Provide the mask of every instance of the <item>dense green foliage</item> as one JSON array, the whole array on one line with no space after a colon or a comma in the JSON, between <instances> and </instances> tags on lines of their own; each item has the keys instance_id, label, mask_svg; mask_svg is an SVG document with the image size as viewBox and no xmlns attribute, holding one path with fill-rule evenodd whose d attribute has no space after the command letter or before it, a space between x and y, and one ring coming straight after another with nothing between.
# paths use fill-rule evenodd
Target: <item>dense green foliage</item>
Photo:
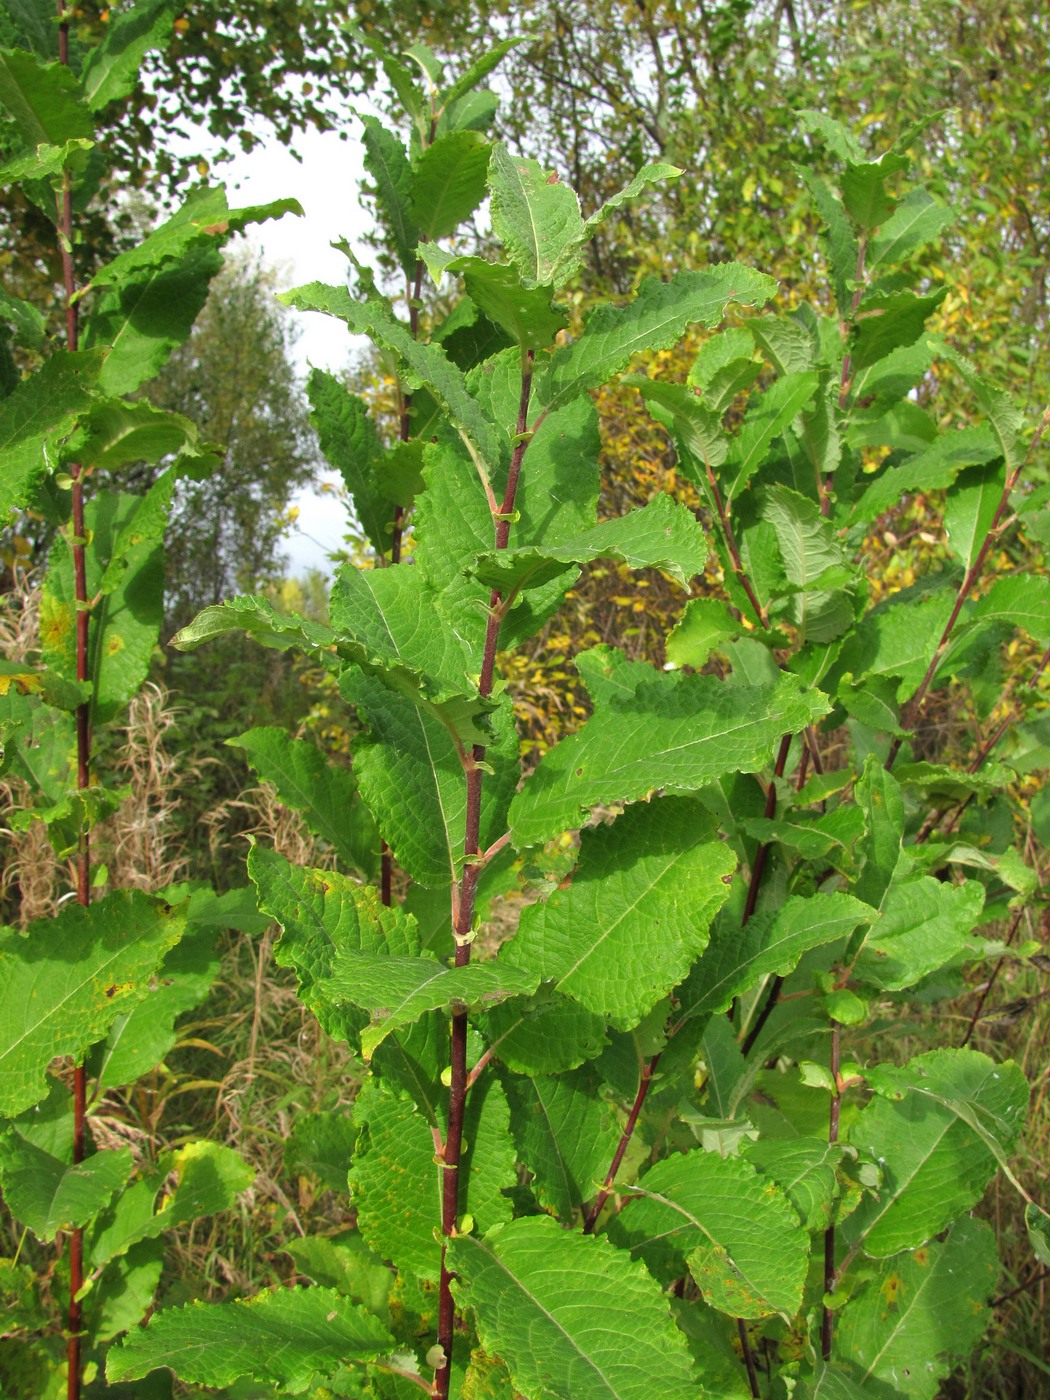
<instances>
[{"instance_id":1,"label":"dense green foliage","mask_svg":"<svg viewBox=\"0 0 1050 1400\"><path fill-rule=\"evenodd\" d=\"M1050 583L1041 554L1049 505L1028 477L1050 415L1035 425L928 324L948 292L926 274L952 212L912 174L922 126L874 148L820 111L792 116L812 141L799 174L823 229L819 295L785 310L775 278L734 260L684 267L574 316L570 299L595 239L685 182L677 164L644 163L594 212L545 165L487 137L496 98L481 86L506 45L450 82L429 48L396 57L373 44L408 133L365 121L366 162L387 234L378 277L350 254L350 286L303 285L282 298L368 335L394 373L395 432L332 375L311 375L312 418L323 450L343 477L371 555L340 566L325 619L255 592L206 606L174 639L186 651L231 635L307 658L348 707L352 772L280 727L252 728L235 743L327 851L323 869L255 841L248 858L252 900L199 887L93 893L90 833L120 799L99 736L119 721L149 668L164 607L161 541L178 479L205 482L219 459L190 420L136 394L186 344L228 234L289 204L229 212L221 190L197 189L167 221L77 285L69 253L74 202L92 140L92 74L105 64L115 101L131 92L133 68L116 28L81 74L18 51L0 52L0 96L21 139L7 178L51 192L69 311L66 339L0 401L0 509L45 513L59 532L44 582L39 653L3 663L3 761L75 872L75 905L0 938L0 978L13 1013L0 1032L0 1175L8 1208L44 1250L70 1241L45 1278L17 1257L2 1262L12 1313L0 1373L15 1391L171 1396L172 1379L234 1396L461 1397L928 1397L980 1341L999 1274L995 1233L974 1211L1000 1168L1009 1181L1029 1102L1025 1074L969 1045L979 1008L954 1045L919 1050L884 1034L893 1019L957 993L967 968L1040 955L1016 934L1039 897L1037 873L1014 840L1015 786L1046 754L1036 689L1004 674L1003 653L1019 646L1032 679L1050 659ZM86 1140L89 1101L156 1068L215 977L214 931L274 921L302 1004L354 1059L355 1093L296 1122L290 1158L342 1196L347 1230L306 1232L293 1253L307 1286L154 1308L165 1231L229 1206L252 1178L235 1150L196 1138L159 1153ZM589 698L585 720L534 760L522 751L507 674L564 604L583 568L660 571L686 602L657 666L602 643L574 657ZM596 397L615 382L667 437L689 505L666 494L604 520ZM880 521L916 492L937 503L939 550L906 589L880 578ZM927 715L948 702L987 726L1012 719L1010 767L992 759L999 728L970 759L937 742ZM489 197L492 256L464 255L456 234ZM1047 1264L1046 1213L1026 1196L1031 1249ZM933 406L942 376L967 409L960 427ZM677 379L659 368L687 334L701 343ZM40 334L30 303L9 299L12 334ZM144 494L111 489L122 475L147 463Z\"/></svg>"}]
</instances>

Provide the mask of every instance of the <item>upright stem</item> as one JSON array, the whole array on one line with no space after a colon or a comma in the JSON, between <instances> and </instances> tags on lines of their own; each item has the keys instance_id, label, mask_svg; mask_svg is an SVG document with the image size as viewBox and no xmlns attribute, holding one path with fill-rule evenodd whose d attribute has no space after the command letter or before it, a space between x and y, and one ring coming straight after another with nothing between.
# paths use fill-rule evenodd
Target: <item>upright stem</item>
<instances>
[{"instance_id":1,"label":"upright stem","mask_svg":"<svg viewBox=\"0 0 1050 1400\"><path fill-rule=\"evenodd\" d=\"M763 1006L747 1033L741 1045L741 1051L746 1057L777 1003L783 983L783 977L776 975L770 984ZM752 864L748 890L740 928L746 927L755 910L760 884L770 843L761 843L758 848ZM788 734L782 737L773 777L767 789L764 816L770 820L775 815L777 795L776 779L783 778L792 736ZM803 751L803 758L810 752L807 746ZM734 1008L730 1008L731 1019Z\"/></svg>"},{"instance_id":2,"label":"upright stem","mask_svg":"<svg viewBox=\"0 0 1050 1400\"><path fill-rule=\"evenodd\" d=\"M841 1100L840 1075L840 1024L832 1021L831 1063L830 1067L833 1081L833 1091L829 1114L829 1143L833 1145L838 1141ZM836 1281L835 1252L835 1227L833 1223L825 1230L824 1243L824 1292L827 1296L833 1292ZM833 1314L830 1308L825 1305L822 1312L821 1337L821 1349L824 1361L830 1361L832 1352Z\"/></svg>"},{"instance_id":3,"label":"upright stem","mask_svg":"<svg viewBox=\"0 0 1050 1400\"><path fill-rule=\"evenodd\" d=\"M761 1392L759 1386L758 1375L753 1351L747 1329L747 1325L744 1319L738 1317L737 1321L738 1335L749 1383L750 1390L753 1400L761 1400Z\"/></svg>"},{"instance_id":4,"label":"upright stem","mask_svg":"<svg viewBox=\"0 0 1050 1400\"><path fill-rule=\"evenodd\" d=\"M89 616L86 572L84 496L83 470L79 464L70 465L72 484L72 551L76 608L76 673L79 683L89 679ZM77 1296L83 1286L83 1231L79 1227L69 1233L70 1292L67 1316L67 1400L79 1400L81 1389L81 1344L82 1308ZM65 171L59 203L58 220L65 300L67 349L74 353L78 347L78 312L72 250L73 228L71 179ZM86 1072L82 1063L74 1069L73 1102L73 1163L78 1164L84 1160L86 1128ZM80 791L90 786L90 702L85 700L76 708L77 786ZM76 899L84 907L90 904L90 846L87 826L80 826L76 862ZM58 0L58 54L60 63L69 66L69 29L62 0Z\"/></svg>"},{"instance_id":5,"label":"upright stem","mask_svg":"<svg viewBox=\"0 0 1050 1400\"><path fill-rule=\"evenodd\" d=\"M432 1394L440 1400L447 1400L450 1385L455 1313L451 1289L452 1275L447 1266L447 1240L455 1235L459 1216L459 1171L462 1148L462 1134L469 1079L467 1064L468 1015L465 1011L452 1015L450 1057L451 1076L448 1124L442 1155L442 1249L438 1317L438 1341L445 1358L435 1374ZM467 858L453 906L456 967L469 965L477 886L481 868L480 836L485 746L478 744L465 761L466 805L464 854ZM521 388L514 446L503 500L494 522L495 549L508 548L510 521L528 441L527 434L534 352L523 352ZM502 612L502 594L492 591L479 678L479 694L486 699L492 694Z\"/></svg>"}]
</instances>

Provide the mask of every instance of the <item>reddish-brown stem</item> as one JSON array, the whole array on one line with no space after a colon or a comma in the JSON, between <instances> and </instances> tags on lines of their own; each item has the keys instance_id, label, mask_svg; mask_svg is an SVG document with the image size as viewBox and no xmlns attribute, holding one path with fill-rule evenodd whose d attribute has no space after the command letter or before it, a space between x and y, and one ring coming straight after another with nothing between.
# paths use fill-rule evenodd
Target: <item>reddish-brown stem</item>
<instances>
[{"instance_id":1,"label":"reddish-brown stem","mask_svg":"<svg viewBox=\"0 0 1050 1400\"><path fill-rule=\"evenodd\" d=\"M76 673L79 683L89 680L89 614L86 575L86 531L84 509L84 474L80 464L70 465L72 484L72 550L76 611ZM78 1228L70 1232L69 1254L70 1272L70 1292L67 1316L67 1400L79 1400L81 1392L81 1342L82 1310L78 1295L83 1285L83 1230ZM63 272L67 349L74 353L78 347L78 311L72 249L73 229L71 180L68 172L64 172L58 211L59 239ZM85 1067L79 1064L74 1071L73 1098L73 1164L83 1162L85 1151L87 1088ZM90 786L90 702L85 700L76 708L77 786L82 790ZM88 831L83 825L79 834L76 862L76 899L83 907L90 904L90 847ZM59 21L58 54L60 63L69 66L69 31L62 0L58 0Z\"/></svg>"},{"instance_id":2,"label":"reddish-brown stem","mask_svg":"<svg viewBox=\"0 0 1050 1400\"><path fill-rule=\"evenodd\" d=\"M829 1116L829 1143L833 1145L838 1141L841 1100L840 1061L840 1024L832 1021L831 1070L833 1088ZM834 1292L837 1276L835 1264L835 1227L833 1223L826 1229L824 1237L824 1294L829 1295ZM832 1310L825 1305L822 1311L821 1336L821 1350L824 1361L830 1361L832 1352L833 1320Z\"/></svg>"},{"instance_id":3,"label":"reddish-brown stem","mask_svg":"<svg viewBox=\"0 0 1050 1400\"><path fill-rule=\"evenodd\" d=\"M442 1157L442 1251L438 1309L438 1342L445 1358L435 1374L432 1394L439 1400L447 1400L450 1384L455 1311L451 1290L452 1275L447 1266L447 1241L455 1234L459 1215L459 1176L463 1123L468 1090L472 1081L467 1066L468 1013L454 1013L451 1027L449 1116ZM480 836L485 747L477 744L464 764L466 791L464 854L468 859L453 899L453 924L456 945L455 966L469 965L477 885L482 870ZM533 350L523 354L521 388L515 440L500 517L511 516L528 441L526 433L532 384ZM485 699L492 694L502 613L500 609L501 594L492 593L479 678L479 692ZM510 521L506 518L495 518L495 549L502 550L508 546Z\"/></svg>"},{"instance_id":4,"label":"reddish-brown stem","mask_svg":"<svg viewBox=\"0 0 1050 1400\"><path fill-rule=\"evenodd\" d=\"M719 520L734 573L748 599L759 625L764 629L768 628L768 617L755 592L745 569L729 516L729 512L724 503L713 469L708 464L707 469L708 484Z\"/></svg>"},{"instance_id":5,"label":"reddish-brown stem","mask_svg":"<svg viewBox=\"0 0 1050 1400\"><path fill-rule=\"evenodd\" d=\"M742 927L746 925L754 913L765 863L770 843L764 842L757 847L751 870L745 906L741 922ZM775 815L777 799L777 780L783 777L792 738L792 734L785 734L781 740L774 771L774 777L767 788L765 801L764 816L768 821Z\"/></svg>"},{"instance_id":6,"label":"reddish-brown stem","mask_svg":"<svg viewBox=\"0 0 1050 1400\"><path fill-rule=\"evenodd\" d=\"M648 1092L663 1052L659 1052L641 1067L637 1092L615 1152L601 1189L586 1216L584 1223L584 1233L591 1233L603 1208L611 1193L616 1176L631 1140Z\"/></svg>"},{"instance_id":7,"label":"reddish-brown stem","mask_svg":"<svg viewBox=\"0 0 1050 1400\"><path fill-rule=\"evenodd\" d=\"M980 995L969 1022L960 1046L968 1046L983 1012L984 1007L1006 959L1000 958L995 965ZM1003 943L1007 946L1012 945L1018 931L1024 910L1018 908Z\"/></svg>"},{"instance_id":8,"label":"reddish-brown stem","mask_svg":"<svg viewBox=\"0 0 1050 1400\"><path fill-rule=\"evenodd\" d=\"M950 638L963 606L982 569L990 549L1000 533L1000 526L1009 503L1009 499L1023 468L1030 460L1050 423L1050 408L1044 414L1034 434L1024 459L1008 475L994 515L977 555L967 569L959 589L951 612L929 665L915 694L909 702L902 720L902 729L912 728L946 651ZM885 764L886 769L892 768L903 741L897 736L891 743Z\"/></svg>"},{"instance_id":9,"label":"reddish-brown stem","mask_svg":"<svg viewBox=\"0 0 1050 1400\"><path fill-rule=\"evenodd\" d=\"M761 1394L759 1386L757 1370L753 1352L750 1342L745 1321L738 1317L737 1322L738 1333L743 1357L748 1377L751 1394L754 1400L760 1400Z\"/></svg>"}]
</instances>

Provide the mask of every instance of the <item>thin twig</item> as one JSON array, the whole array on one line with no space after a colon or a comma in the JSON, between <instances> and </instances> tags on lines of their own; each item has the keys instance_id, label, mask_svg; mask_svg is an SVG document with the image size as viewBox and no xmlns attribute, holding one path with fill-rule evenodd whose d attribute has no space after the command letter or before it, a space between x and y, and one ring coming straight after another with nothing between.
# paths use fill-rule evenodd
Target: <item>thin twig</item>
<instances>
[{"instance_id":1,"label":"thin twig","mask_svg":"<svg viewBox=\"0 0 1050 1400\"><path fill-rule=\"evenodd\" d=\"M1001 532L1000 526L1008 506L1010 497L1022 470L1031 459L1050 423L1050 408L1044 413L1030 443L1024 459L1008 474L996 510L977 555L967 569L956 596L953 607L931 660L917 690L907 706L901 727L911 731L938 669L946 653L951 636L963 606L980 574L990 549ZM892 740L885 764L887 770L891 769L903 742L899 736Z\"/></svg>"},{"instance_id":2,"label":"thin twig","mask_svg":"<svg viewBox=\"0 0 1050 1400\"><path fill-rule=\"evenodd\" d=\"M646 1097L663 1052L659 1052L641 1067L637 1092L611 1163L604 1179L602 1187L585 1218L584 1233L592 1233L601 1211L612 1192L612 1188L624 1156L631 1140Z\"/></svg>"},{"instance_id":3,"label":"thin twig","mask_svg":"<svg viewBox=\"0 0 1050 1400\"><path fill-rule=\"evenodd\" d=\"M961 1049L966 1047L974 1034L977 1024L981 1018L985 1004L1005 962L1005 958L1001 957L996 963L980 995L960 1044ZM1011 946L1017 934L1024 912L1023 908L1017 910L1004 940L1005 946Z\"/></svg>"}]
</instances>

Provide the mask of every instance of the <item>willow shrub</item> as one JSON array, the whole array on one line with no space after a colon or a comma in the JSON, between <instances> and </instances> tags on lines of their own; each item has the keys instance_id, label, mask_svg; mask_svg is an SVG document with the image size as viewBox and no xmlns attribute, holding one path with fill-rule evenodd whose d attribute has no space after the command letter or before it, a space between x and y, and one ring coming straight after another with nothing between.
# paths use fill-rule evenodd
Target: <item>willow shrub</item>
<instances>
[{"instance_id":1,"label":"willow shrub","mask_svg":"<svg viewBox=\"0 0 1050 1400\"><path fill-rule=\"evenodd\" d=\"M448 88L432 55L414 50L418 76L387 54L382 62L409 120L409 141L371 122L369 164L407 291L404 317L351 256L353 286L301 286L284 299L340 318L398 366L399 435L388 445L362 401L328 378L313 383L315 419L376 551L375 566L340 568L326 626L245 596L204 611L175 641L188 648L235 629L330 669L358 721L351 777L279 730L252 731L239 742L339 857L340 871L304 869L257 845L248 859L260 909L282 926L277 961L296 970L301 1001L360 1057L363 1082L349 1115L317 1114L296 1126L331 1179L347 1177L356 1228L300 1240L294 1255L314 1285L161 1310L108 1355L108 1380L134 1383L166 1366L185 1382L245 1394L506 1397L928 1397L981 1337L999 1271L993 1229L971 1213L1022 1133L1029 1090L1019 1069L961 1045L895 1056L894 1008L958 995L967 966L1033 951L1012 942L1036 879L1010 842L1009 770L988 746L954 764L924 720L929 697L946 690L986 718L1001 700L1001 649L1019 628L1042 650L1050 644L1050 582L1031 569L990 579L985 566L1044 506L1020 479L1037 445L1013 405L924 329L942 294L911 288L907 261L949 218L921 187L897 193L917 131L875 160L826 117L803 115L838 164L837 178L802 172L827 228L828 306L755 313L704 343L685 385L629 376L704 502L699 514L664 495L620 518L598 522L599 434L591 392L696 326L718 327L729 305L764 308L778 292L772 278L732 262L643 283L627 305L597 305L574 338L558 296L576 274L594 228L676 169L652 165L589 219L557 176L480 135L494 100L476 88L499 55L487 56ZM691 599L669 638L663 671L602 645L576 657L594 712L524 776L499 660L535 635L590 560L661 569L687 591L715 550L726 596ZM944 499L945 567L872 604L871 527L908 494ZM984 421L945 431L914 394L937 361L962 374ZM495 261L440 246L489 197ZM464 290L445 321L423 334L420 288L425 276ZM571 872L543 882L544 850L581 830ZM1046 1214L1028 1205L1032 1246L1046 1260ZM1026 704L1009 691L1023 748Z\"/></svg>"}]
</instances>

